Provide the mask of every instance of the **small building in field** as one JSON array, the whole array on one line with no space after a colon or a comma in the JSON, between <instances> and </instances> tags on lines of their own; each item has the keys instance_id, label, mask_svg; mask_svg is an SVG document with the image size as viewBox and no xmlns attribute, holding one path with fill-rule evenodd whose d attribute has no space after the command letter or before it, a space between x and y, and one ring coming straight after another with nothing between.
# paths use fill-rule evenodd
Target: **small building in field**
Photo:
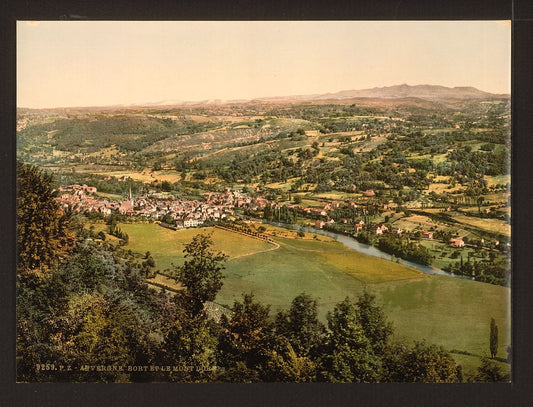
<instances>
[{"instance_id":1,"label":"small building in field","mask_svg":"<svg viewBox=\"0 0 533 407\"><path fill-rule=\"evenodd\" d=\"M432 240L433 240L433 232L423 230L425 231L421 231L421 237L425 239Z\"/></svg>"},{"instance_id":2,"label":"small building in field","mask_svg":"<svg viewBox=\"0 0 533 407\"><path fill-rule=\"evenodd\" d=\"M375 195L375 194L374 190L370 189L363 191L363 195L366 197L374 197Z\"/></svg>"},{"instance_id":3,"label":"small building in field","mask_svg":"<svg viewBox=\"0 0 533 407\"><path fill-rule=\"evenodd\" d=\"M451 245L451 246L460 248L465 246L465 244L462 238L451 238L449 242Z\"/></svg>"}]
</instances>

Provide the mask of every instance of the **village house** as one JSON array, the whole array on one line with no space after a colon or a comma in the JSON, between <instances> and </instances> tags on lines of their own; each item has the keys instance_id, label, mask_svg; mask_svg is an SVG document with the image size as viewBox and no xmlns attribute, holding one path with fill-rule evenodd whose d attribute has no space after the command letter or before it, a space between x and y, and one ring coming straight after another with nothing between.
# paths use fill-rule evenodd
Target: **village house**
<instances>
[{"instance_id":1,"label":"village house","mask_svg":"<svg viewBox=\"0 0 533 407\"><path fill-rule=\"evenodd\" d=\"M449 242L451 245L451 246L460 248L465 246L465 244L462 238L451 238Z\"/></svg>"},{"instance_id":2,"label":"village house","mask_svg":"<svg viewBox=\"0 0 533 407\"><path fill-rule=\"evenodd\" d=\"M121 214L125 214L133 210L133 206L131 202L127 200L121 203L119 209L118 209Z\"/></svg>"},{"instance_id":3,"label":"village house","mask_svg":"<svg viewBox=\"0 0 533 407\"><path fill-rule=\"evenodd\" d=\"M433 240L433 232L423 230L425 231L421 231L421 237L425 239L432 240Z\"/></svg>"},{"instance_id":4,"label":"village house","mask_svg":"<svg viewBox=\"0 0 533 407\"><path fill-rule=\"evenodd\" d=\"M323 228L325 224L326 223L322 220L317 220L315 223L315 228L319 229L323 229Z\"/></svg>"},{"instance_id":5,"label":"village house","mask_svg":"<svg viewBox=\"0 0 533 407\"><path fill-rule=\"evenodd\" d=\"M86 191L88 193L95 193L97 192L97 188L93 186L88 186L84 184L82 187L84 191Z\"/></svg>"},{"instance_id":6,"label":"village house","mask_svg":"<svg viewBox=\"0 0 533 407\"><path fill-rule=\"evenodd\" d=\"M366 197L374 197L375 195L375 194L374 190L370 189L365 191L364 190L363 195Z\"/></svg>"},{"instance_id":7,"label":"village house","mask_svg":"<svg viewBox=\"0 0 533 407\"><path fill-rule=\"evenodd\" d=\"M358 233L362 231L364 225L364 221L362 220L358 220L354 225L354 229L355 233Z\"/></svg>"},{"instance_id":8,"label":"village house","mask_svg":"<svg viewBox=\"0 0 533 407\"><path fill-rule=\"evenodd\" d=\"M201 221L191 216L187 216L183 221L183 224L185 228L196 227L201 223Z\"/></svg>"},{"instance_id":9,"label":"village house","mask_svg":"<svg viewBox=\"0 0 533 407\"><path fill-rule=\"evenodd\" d=\"M389 230L388 229L385 225L380 225L375 228L375 234L377 235L381 235L385 232Z\"/></svg>"}]
</instances>

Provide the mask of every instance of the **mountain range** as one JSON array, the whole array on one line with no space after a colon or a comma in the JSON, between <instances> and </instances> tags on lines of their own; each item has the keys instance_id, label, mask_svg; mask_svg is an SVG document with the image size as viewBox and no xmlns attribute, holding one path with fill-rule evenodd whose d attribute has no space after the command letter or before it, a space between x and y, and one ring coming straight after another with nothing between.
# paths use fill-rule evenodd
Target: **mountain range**
<instances>
[{"instance_id":1,"label":"mountain range","mask_svg":"<svg viewBox=\"0 0 533 407\"><path fill-rule=\"evenodd\" d=\"M386 87L376 87L368 89L356 90L345 90L334 93L280 97L262 98L256 99L262 101L304 100L337 100L357 98L417 98L433 100L442 99L460 99L481 98L504 97L509 96L504 94L494 94L482 91L473 87L448 87L436 85L418 85L412 86L405 84Z\"/></svg>"},{"instance_id":2,"label":"mountain range","mask_svg":"<svg viewBox=\"0 0 533 407\"><path fill-rule=\"evenodd\" d=\"M355 90L344 90L333 93L267 97L254 98L250 100L242 99L226 100L216 99L197 101L169 100L147 103L133 104L128 106L155 106L213 104L236 104L250 102L281 103L286 102L322 101L329 100L342 100L360 98L387 99L416 98L434 101L444 99L484 99L509 97L509 94L495 94L479 90L477 88L465 86L461 87L448 87L437 85L414 85L403 84L385 87L376 87L367 89Z\"/></svg>"}]
</instances>

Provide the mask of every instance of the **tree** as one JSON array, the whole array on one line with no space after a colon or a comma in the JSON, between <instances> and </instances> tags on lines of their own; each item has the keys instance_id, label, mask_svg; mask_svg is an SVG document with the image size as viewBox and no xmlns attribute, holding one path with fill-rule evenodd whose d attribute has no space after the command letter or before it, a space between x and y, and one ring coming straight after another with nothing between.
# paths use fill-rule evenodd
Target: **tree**
<instances>
[{"instance_id":1,"label":"tree","mask_svg":"<svg viewBox=\"0 0 533 407\"><path fill-rule=\"evenodd\" d=\"M454 383L462 381L462 375L461 370L449 353L444 350L444 348L422 342L416 342L412 348L403 343L394 344L388 347L382 358L382 364L383 372L381 376L381 381L394 382Z\"/></svg>"},{"instance_id":2,"label":"tree","mask_svg":"<svg viewBox=\"0 0 533 407\"><path fill-rule=\"evenodd\" d=\"M279 339L279 346L272 350L266 365L264 377L265 381L290 382L311 382L315 380L316 376L316 367L312 360L308 357L300 356L299 357L289 342L284 336Z\"/></svg>"},{"instance_id":3,"label":"tree","mask_svg":"<svg viewBox=\"0 0 533 407\"><path fill-rule=\"evenodd\" d=\"M177 279L185 288L185 292L183 296L184 304L194 316L202 312L204 305L206 301L213 301L223 284L222 280L223 278L222 271L224 268L222 264L228 257L220 251L216 252L210 249L213 243L211 238L212 234L199 234L194 236L191 242L185 245L185 261L183 265L177 268Z\"/></svg>"},{"instance_id":4,"label":"tree","mask_svg":"<svg viewBox=\"0 0 533 407\"><path fill-rule=\"evenodd\" d=\"M201 315L191 317L184 315L173 323L165 336L164 355L164 360L168 363L182 368L169 374L169 378L174 381L197 382L204 382L213 380L215 373L213 369L215 365L216 339L211 334L205 316Z\"/></svg>"},{"instance_id":5,"label":"tree","mask_svg":"<svg viewBox=\"0 0 533 407\"><path fill-rule=\"evenodd\" d=\"M224 314L221 318L222 331L219 341L217 362L225 369L223 377L225 381L248 382L260 381L269 355L268 340L271 330L271 325L268 320L269 312L269 307L257 302L253 302L253 294L244 294L242 303L236 300L232 308L233 313L229 320Z\"/></svg>"},{"instance_id":6,"label":"tree","mask_svg":"<svg viewBox=\"0 0 533 407\"><path fill-rule=\"evenodd\" d=\"M276 330L276 336L282 336L288 339L297 354L306 356L311 354L318 349L323 339L325 332L325 328L322 323L318 320L317 301L312 299L309 295L303 293L294 298L289 311L282 311L278 313L275 324Z\"/></svg>"},{"instance_id":7,"label":"tree","mask_svg":"<svg viewBox=\"0 0 533 407\"><path fill-rule=\"evenodd\" d=\"M369 340L374 350L377 354L381 354L386 346L389 338L393 332L392 324L386 321L385 314L380 306L375 305L375 296L365 291L362 296L360 296L356 304L357 319L363 329L365 335Z\"/></svg>"},{"instance_id":8,"label":"tree","mask_svg":"<svg viewBox=\"0 0 533 407\"><path fill-rule=\"evenodd\" d=\"M340 382L375 382L379 379L380 365L379 359L374 353L369 340L365 337L363 329L357 320L357 315L355 307L347 297L343 302L336 305L333 311L327 314L329 333L322 354L322 359L320 365L320 378L325 381Z\"/></svg>"},{"instance_id":9,"label":"tree","mask_svg":"<svg viewBox=\"0 0 533 407\"><path fill-rule=\"evenodd\" d=\"M64 253L74 245L75 237L68 231L68 221L65 214L54 199L54 190L51 184L53 176L39 170L34 166L18 162L17 167L17 253L18 260L17 265L19 271L33 270L50 268Z\"/></svg>"},{"instance_id":10,"label":"tree","mask_svg":"<svg viewBox=\"0 0 533 407\"><path fill-rule=\"evenodd\" d=\"M494 362L485 357L481 358L481 365L477 368L477 373L474 377L474 381L481 382L508 382L510 379L509 374L504 373L500 366L499 366Z\"/></svg>"},{"instance_id":11,"label":"tree","mask_svg":"<svg viewBox=\"0 0 533 407\"><path fill-rule=\"evenodd\" d=\"M495 318L491 318L490 329L490 350L491 358L494 359L497 353L498 345L498 328L495 322Z\"/></svg>"},{"instance_id":12,"label":"tree","mask_svg":"<svg viewBox=\"0 0 533 407\"><path fill-rule=\"evenodd\" d=\"M169 181L163 180L161 184L161 190L166 192L170 192L172 189L172 185Z\"/></svg>"}]
</instances>

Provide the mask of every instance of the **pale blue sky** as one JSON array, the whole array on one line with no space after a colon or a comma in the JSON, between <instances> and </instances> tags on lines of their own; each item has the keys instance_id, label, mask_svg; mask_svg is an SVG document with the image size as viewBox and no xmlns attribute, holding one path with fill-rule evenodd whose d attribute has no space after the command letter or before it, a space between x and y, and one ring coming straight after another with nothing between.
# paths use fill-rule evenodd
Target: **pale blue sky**
<instances>
[{"instance_id":1,"label":"pale blue sky","mask_svg":"<svg viewBox=\"0 0 533 407\"><path fill-rule=\"evenodd\" d=\"M232 99L322 93L400 84L434 84L448 86L473 86L482 90L497 93L510 93L510 72L511 34L510 23L502 21L395 22L73 22L22 22L17 23L17 73L18 107L96 106L177 100Z\"/></svg>"}]
</instances>

